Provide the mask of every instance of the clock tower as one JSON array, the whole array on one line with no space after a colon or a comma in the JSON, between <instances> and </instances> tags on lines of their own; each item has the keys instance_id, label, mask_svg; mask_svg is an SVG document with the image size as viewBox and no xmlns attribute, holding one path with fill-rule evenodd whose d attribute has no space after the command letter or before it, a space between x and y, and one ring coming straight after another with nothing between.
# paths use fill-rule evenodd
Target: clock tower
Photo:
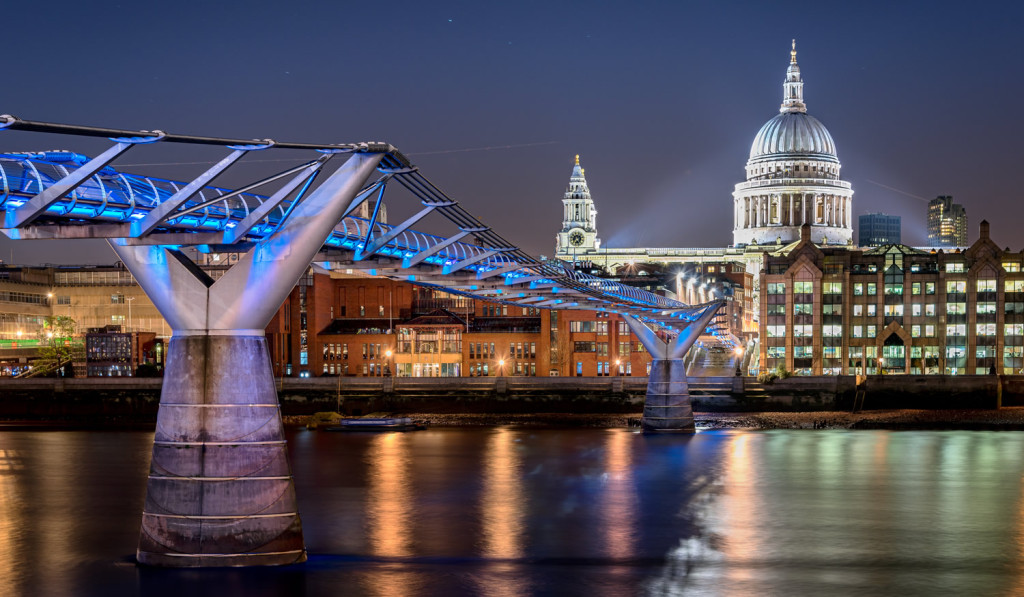
<instances>
[{"instance_id":1,"label":"clock tower","mask_svg":"<svg viewBox=\"0 0 1024 597\"><path fill-rule=\"evenodd\" d=\"M563 217L561 230L556 237L556 257L573 260L589 254L595 254L600 247L600 241L597 237L596 224L596 210L584 175L584 171L579 162L579 155L577 155L568 188L563 197Z\"/></svg>"}]
</instances>

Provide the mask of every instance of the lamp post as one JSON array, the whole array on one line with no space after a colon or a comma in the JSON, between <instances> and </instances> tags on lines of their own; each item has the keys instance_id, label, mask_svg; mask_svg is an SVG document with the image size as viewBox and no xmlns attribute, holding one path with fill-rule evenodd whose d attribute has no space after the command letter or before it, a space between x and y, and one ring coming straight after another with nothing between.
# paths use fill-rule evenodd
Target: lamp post
<instances>
[{"instance_id":1,"label":"lamp post","mask_svg":"<svg viewBox=\"0 0 1024 597\"><path fill-rule=\"evenodd\" d=\"M498 375L500 377L504 376L504 370L503 372L505 360L503 359L499 359L498 364L499 368Z\"/></svg>"},{"instance_id":2,"label":"lamp post","mask_svg":"<svg viewBox=\"0 0 1024 597\"><path fill-rule=\"evenodd\" d=\"M617 373L616 371L616 376L621 376L622 374L621 364L621 360L616 358L615 362Z\"/></svg>"},{"instance_id":3,"label":"lamp post","mask_svg":"<svg viewBox=\"0 0 1024 597\"><path fill-rule=\"evenodd\" d=\"M734 353L736 356L736 363L735 376L742 376L742 361L745 350L743 346L737 346L734 351Z\"/></svg>"},{"instance_id":4,"label":"lamp post","mask_svg":"<svg viewBox=\"0 0 1024 597\"><path fill-rule=\"evenodd\" d=\"M385 373L388 377L393 375L391 363L391 359L394 352L389 348L385 351L386 361L386 371Z\"/></svg>"}]
</instances>

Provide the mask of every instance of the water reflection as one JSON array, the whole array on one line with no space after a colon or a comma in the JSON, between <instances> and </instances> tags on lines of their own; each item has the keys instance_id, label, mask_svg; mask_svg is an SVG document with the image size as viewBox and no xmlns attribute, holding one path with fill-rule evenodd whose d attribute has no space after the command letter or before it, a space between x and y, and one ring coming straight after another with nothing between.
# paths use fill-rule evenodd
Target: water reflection
<instances>
[{"instance_id":1,"label":"water reflection","mask_svg":"<svg viewBox=\"0 0 1024 597\"><path fill-rule=\"evenodd\" d=\"M0 434L0 594L174 595L365 595L700 594L841 595L1024 594L1024 434L989 432L887 432L847 431L707 432L689 438L647 437L620 430L528 430L511 428L431 430L414 434L319 434L293 444L297 489L312 554L308 564L285 569L184 571L137 569L127 561L136 543L152 434L77 433Z\"/></svg>"},{"instance_id":2,"label":"water reflection","mask_svg":"<svg viewBox=\"0 0 1024 597\"><path fill-rule=\"evenodd\" d=\"M480 504L481 514L481 555L485 558L498 561L488 562L484 571L473 578L478 594L499 597L511 597L528 594L528 584L514 581L515 565L511 560L523 557L523 521L526 498L523 494L521 460L517 450L518 433L508 428L500 428L493 431L488 438L482 457L483 472Z\"/></svg>"},{"instance_id":3,"label":"water reflection","mask_svg":"<svg viewBox=\"0 0 1024 597\"><path fill-rule=\"evenodd\" d=\"M501 428L494 431L488 440L483 457L483 484L481 502L482 518L481 522L482 542L482 555L487 558L504 559L518 558L522 556L522 526L524 499L521 480L521 462L516 450L516 433L508 428Z\"/></svg>"},{"instance_id":4,"label":"water reflection","mask_svg":"<svg viewBox=\"0 0 1024 597\"><path fill-rule=\"evenodd\" d=\"M603 530L606 555L612 559L627 559L635 554L635 533L637 500L633 486L632 472L633 468L632 447L636 435L618 430L610 430L605 433L604 485L601 500L602 504L600 526Z\"/></svg>"},{"instance_id":5,"label":"water reflection","mask_svg":"<svg viewBox=\"0 0 1024 597\"><path fill-rule=\"evenodd\" d=\"M19 523L22 519L21 505L18 478L23 473L24 465L22 455L18 450L4 447L0 442L0 555L0 586L14 594L20 593L16 569L24 564L18 555L21 548L19 535L24 531Z\"/></svg>"},{"instance_id":6,"label":"water reflection","mask_svg":"<svg viewBox=\"0 0 1024 597\"><path fill-rule=\"evenodd\" d=\"M389 557L411 556L412 518L412 490L409 470L408 435L403 433L376 434L366 453L368 488L366 506L366 517L370 548L373 555Z\"/></svg>"}]
</instances>

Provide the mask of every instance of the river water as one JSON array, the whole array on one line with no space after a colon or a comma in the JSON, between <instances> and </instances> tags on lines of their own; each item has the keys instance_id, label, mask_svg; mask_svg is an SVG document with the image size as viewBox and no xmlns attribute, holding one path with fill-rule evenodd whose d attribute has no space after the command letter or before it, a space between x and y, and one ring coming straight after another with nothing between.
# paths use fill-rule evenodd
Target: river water
<instances>
[{"instance_id":1,"label":"river water","mask_svg":"<svg viewBox=\"0 0 1024 597\"><path fill-rule=\"evenodd\" d=\"M133 560L153 434L140 432L0 432L0 595L247 595L585 595L589 597L635 595L1022 595L1024 586L1024 432L706 431L693 436L651 437L628 430L497 428L439 428L407 433L340 433L296 431L288 435L309 560L306 564L274 569L164 570L135 567Z\"/></svg>"}]
</instances>

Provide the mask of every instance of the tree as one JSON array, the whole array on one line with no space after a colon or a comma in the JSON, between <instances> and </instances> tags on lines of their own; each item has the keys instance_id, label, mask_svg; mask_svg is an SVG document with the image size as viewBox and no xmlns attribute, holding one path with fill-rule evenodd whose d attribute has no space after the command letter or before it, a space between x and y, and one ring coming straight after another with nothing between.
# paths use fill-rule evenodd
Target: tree
<instances>
[{"instance_id":1,"label":"tree","mask_svg":"<svg viewBox=\"0 0 1024 597\"><path fill-rule=\"evenodd\" d=\"M73 341L76 329L76 321L69 316L47 316L44 320L40 333L39 357L34 368L39 370L38 375L47 375L54 373L63 377L72 376L71 365L74 350Z\"/></svg>"}]
</instances>

